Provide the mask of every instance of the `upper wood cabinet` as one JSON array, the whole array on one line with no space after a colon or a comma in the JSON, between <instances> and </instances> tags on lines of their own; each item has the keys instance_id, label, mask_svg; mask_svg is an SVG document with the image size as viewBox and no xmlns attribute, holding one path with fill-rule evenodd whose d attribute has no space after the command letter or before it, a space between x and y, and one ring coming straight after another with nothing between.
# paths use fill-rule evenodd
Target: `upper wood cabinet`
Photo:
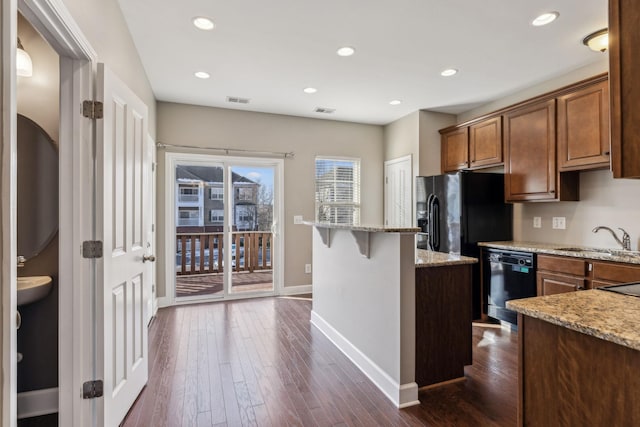
<instances>
[{"instance_id":1,"label":"upper wood cabinet","mask_svg":"<svg viewBox=\"0 0 640 427\"><path fill-rule=\"evenodd\" d=\"M450 172L468 168L469 164L468 128L467 126L441 132L441 163L443 172Z\"/></svg>"},{"instance_id":2,"label":"upper wood cabinet","mask_svg":"<svg viewBox=\"0 0 640 427\"><path fill-rule=\"evenodd\" d=\"M562 171L582 169L608 168L610 163L609 122L609 98L608 81L603 77L599 83L568 93L557 98L557 129L558 169Z\"/></svg>"},{"instance_id":3,"label":"upper wood cabinet","mask_svg":"<svg viewBox=\"0 0 640 427\"><path fill-rule=\"evenodd\" d=\"M502 164L503 160L502 133L502 117L499 116L484 120L469 126L469 163L470 168L494 166Z\"/></svg>"},{"instance_id":4,"label":"upper wood cabinet","mask_svg":"<svg viewBox=\"0 0 640 427\"><path fill-rule=\"evenodd\" d=\"M561 177L558 173L556 162L556 99L534 103L513 111L507 112L504 117L505 171L505 200L514 202L523 201L578 200L578 176L572 173Z\"/></svg>"},{"instance_id":5,"label":"upper wood cabinet","mask_svg":"<svg viewBox=\"0 0 640 427\"><path fill-rule=\"evenodd\" d=\"M501 165L503 161L502 134L502 119L500 115L476 122L467 126L449 128L441 130L441 137L442 169L443 173L466 169L475 169Z\"/></svg>"},{"instance_id":6,"label":"upper wood cabinet","mask_svg":"<svg viewBox=\"0 0 640 427\"><path fill-rule=\"evenodd\" d=\"M611 161L614 178L640 178L640 84L638 84L638 71L640 67L640 31L638 31L638 22L640 22L640 3L636 0L609 0L609 53L611 116Z\"/></svg>"}]
</instances>

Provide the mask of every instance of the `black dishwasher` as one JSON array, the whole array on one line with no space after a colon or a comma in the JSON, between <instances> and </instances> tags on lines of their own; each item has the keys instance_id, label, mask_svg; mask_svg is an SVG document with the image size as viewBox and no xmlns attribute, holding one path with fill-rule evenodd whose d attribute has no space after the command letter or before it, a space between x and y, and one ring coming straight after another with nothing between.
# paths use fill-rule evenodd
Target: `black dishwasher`
<instances>
[{"instance_id":1,"label":"black dishwasher","mask_svg":"<svg viewBox=\"0 0 640 427\"><path fill-rule=\"evenodd\" d=\"M508 322L517 325L517 313L506 308L506 302L510 300L536 296L535 254L531 253L505 250L483 248L483 282L486 298L486 312L490 317Z\"/></svg>"}]
</instances>

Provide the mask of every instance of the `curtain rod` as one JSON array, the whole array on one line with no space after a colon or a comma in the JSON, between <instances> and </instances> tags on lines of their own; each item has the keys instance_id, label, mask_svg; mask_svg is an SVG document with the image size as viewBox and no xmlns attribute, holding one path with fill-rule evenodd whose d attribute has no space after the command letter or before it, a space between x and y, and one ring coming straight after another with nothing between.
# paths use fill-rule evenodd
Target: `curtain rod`
<instances>
[{"instance_id":1,"label":"curtain rod","mask_svg":"<svg viewBox=\"0 0 640 427\"><path fill-rule=\"evenodd\" d=\"M268 155L282 157L286 159L295 157L295 152L279 152L267 151L251 150L235 148L211 147L201 147L186 145L177 145L169 144L158 142L157 147L161 149L165 148L188 149L223 152L226 155L233 153L255 154Z\"/></svg>"}]
</instances>

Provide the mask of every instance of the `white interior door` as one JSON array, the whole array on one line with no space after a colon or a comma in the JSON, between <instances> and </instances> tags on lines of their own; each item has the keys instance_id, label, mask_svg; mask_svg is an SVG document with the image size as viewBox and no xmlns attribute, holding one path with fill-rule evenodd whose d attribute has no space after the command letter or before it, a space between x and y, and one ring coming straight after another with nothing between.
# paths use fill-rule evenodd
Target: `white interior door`
<instances>
[{"instance_id":1,"label":"white interior door","mask_svg":"<svg viewBox=\"0 0 640 427\"><path fill-rule=\"evenodd\" d=\"M97 171L96 208L97 234L103 241L103 257L98 269L98 285L96 315L96 375L104 381L102 405L98 404L96 417L99 423L102 419L105 426L118 426L148 380L147 327L147 311L149 270L143 258L149 254L147 230L151 212L149 204L145 203L145 173L149 167L149 157L145 155L148 120L147 106L121 81L103 65L98 64L97 96L104 106L104 118L97 121Z\"/></svg>"},{"instance_id":2,"label":"white interior door","mask_svg":"<svg viewBox=\"0 0 640 427\"><path fill-rule=\"evenodd\" d=\"M384 194L385 216L385 225L399 227L411 227L413 223L412 216L412 184L413 180L412 171L412 160L411 155L385 162L385 185Z\"/></svg>"}]
</instances>

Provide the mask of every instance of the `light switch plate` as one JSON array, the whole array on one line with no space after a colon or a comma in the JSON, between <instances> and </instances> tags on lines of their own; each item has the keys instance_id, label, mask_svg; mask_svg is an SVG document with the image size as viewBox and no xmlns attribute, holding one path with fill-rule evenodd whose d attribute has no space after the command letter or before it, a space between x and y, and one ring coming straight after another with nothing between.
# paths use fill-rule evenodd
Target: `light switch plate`
<instances>
[{"instance_id":1,"label":"light switch plate","mask_svg":"<svg viewBox=\"0 0 640 427\"><path fill-rule=\"evenodd\" d=\"M542 224L541 217L533 217L533 227L536 228L542 228Z\"/></svg>"},{"instance_id":2,"label":"light switch plate","mask_svg":"<svg viewBox=\"0 0 640 427\"><path fill-rule=\"evenodd\" d=\"M306 274L310 274L312 272L311 268L311 264L305 264L305 272Z\"/></svg>"},{"instance_id":3,"label":"light switch plate","mask_svg":"<svg viewBox=\"0 0 640 427\"><path fill-rule=\"evenodd\" d=\"M566 218L564 217L553 217L552 222L552 228L555 229L566 229Z\"/></svg>"},{"instance_id":4,"label":"light switch plate","mask_svg":"<svg viewBox=\"0 0 640 427\"><path fill-rule=\"evenodd\" d=\"M294 215L293 220L295 225L296 224L302 224L303 222L303 216L301 215Z\"/></svg>"}]
</instances>

